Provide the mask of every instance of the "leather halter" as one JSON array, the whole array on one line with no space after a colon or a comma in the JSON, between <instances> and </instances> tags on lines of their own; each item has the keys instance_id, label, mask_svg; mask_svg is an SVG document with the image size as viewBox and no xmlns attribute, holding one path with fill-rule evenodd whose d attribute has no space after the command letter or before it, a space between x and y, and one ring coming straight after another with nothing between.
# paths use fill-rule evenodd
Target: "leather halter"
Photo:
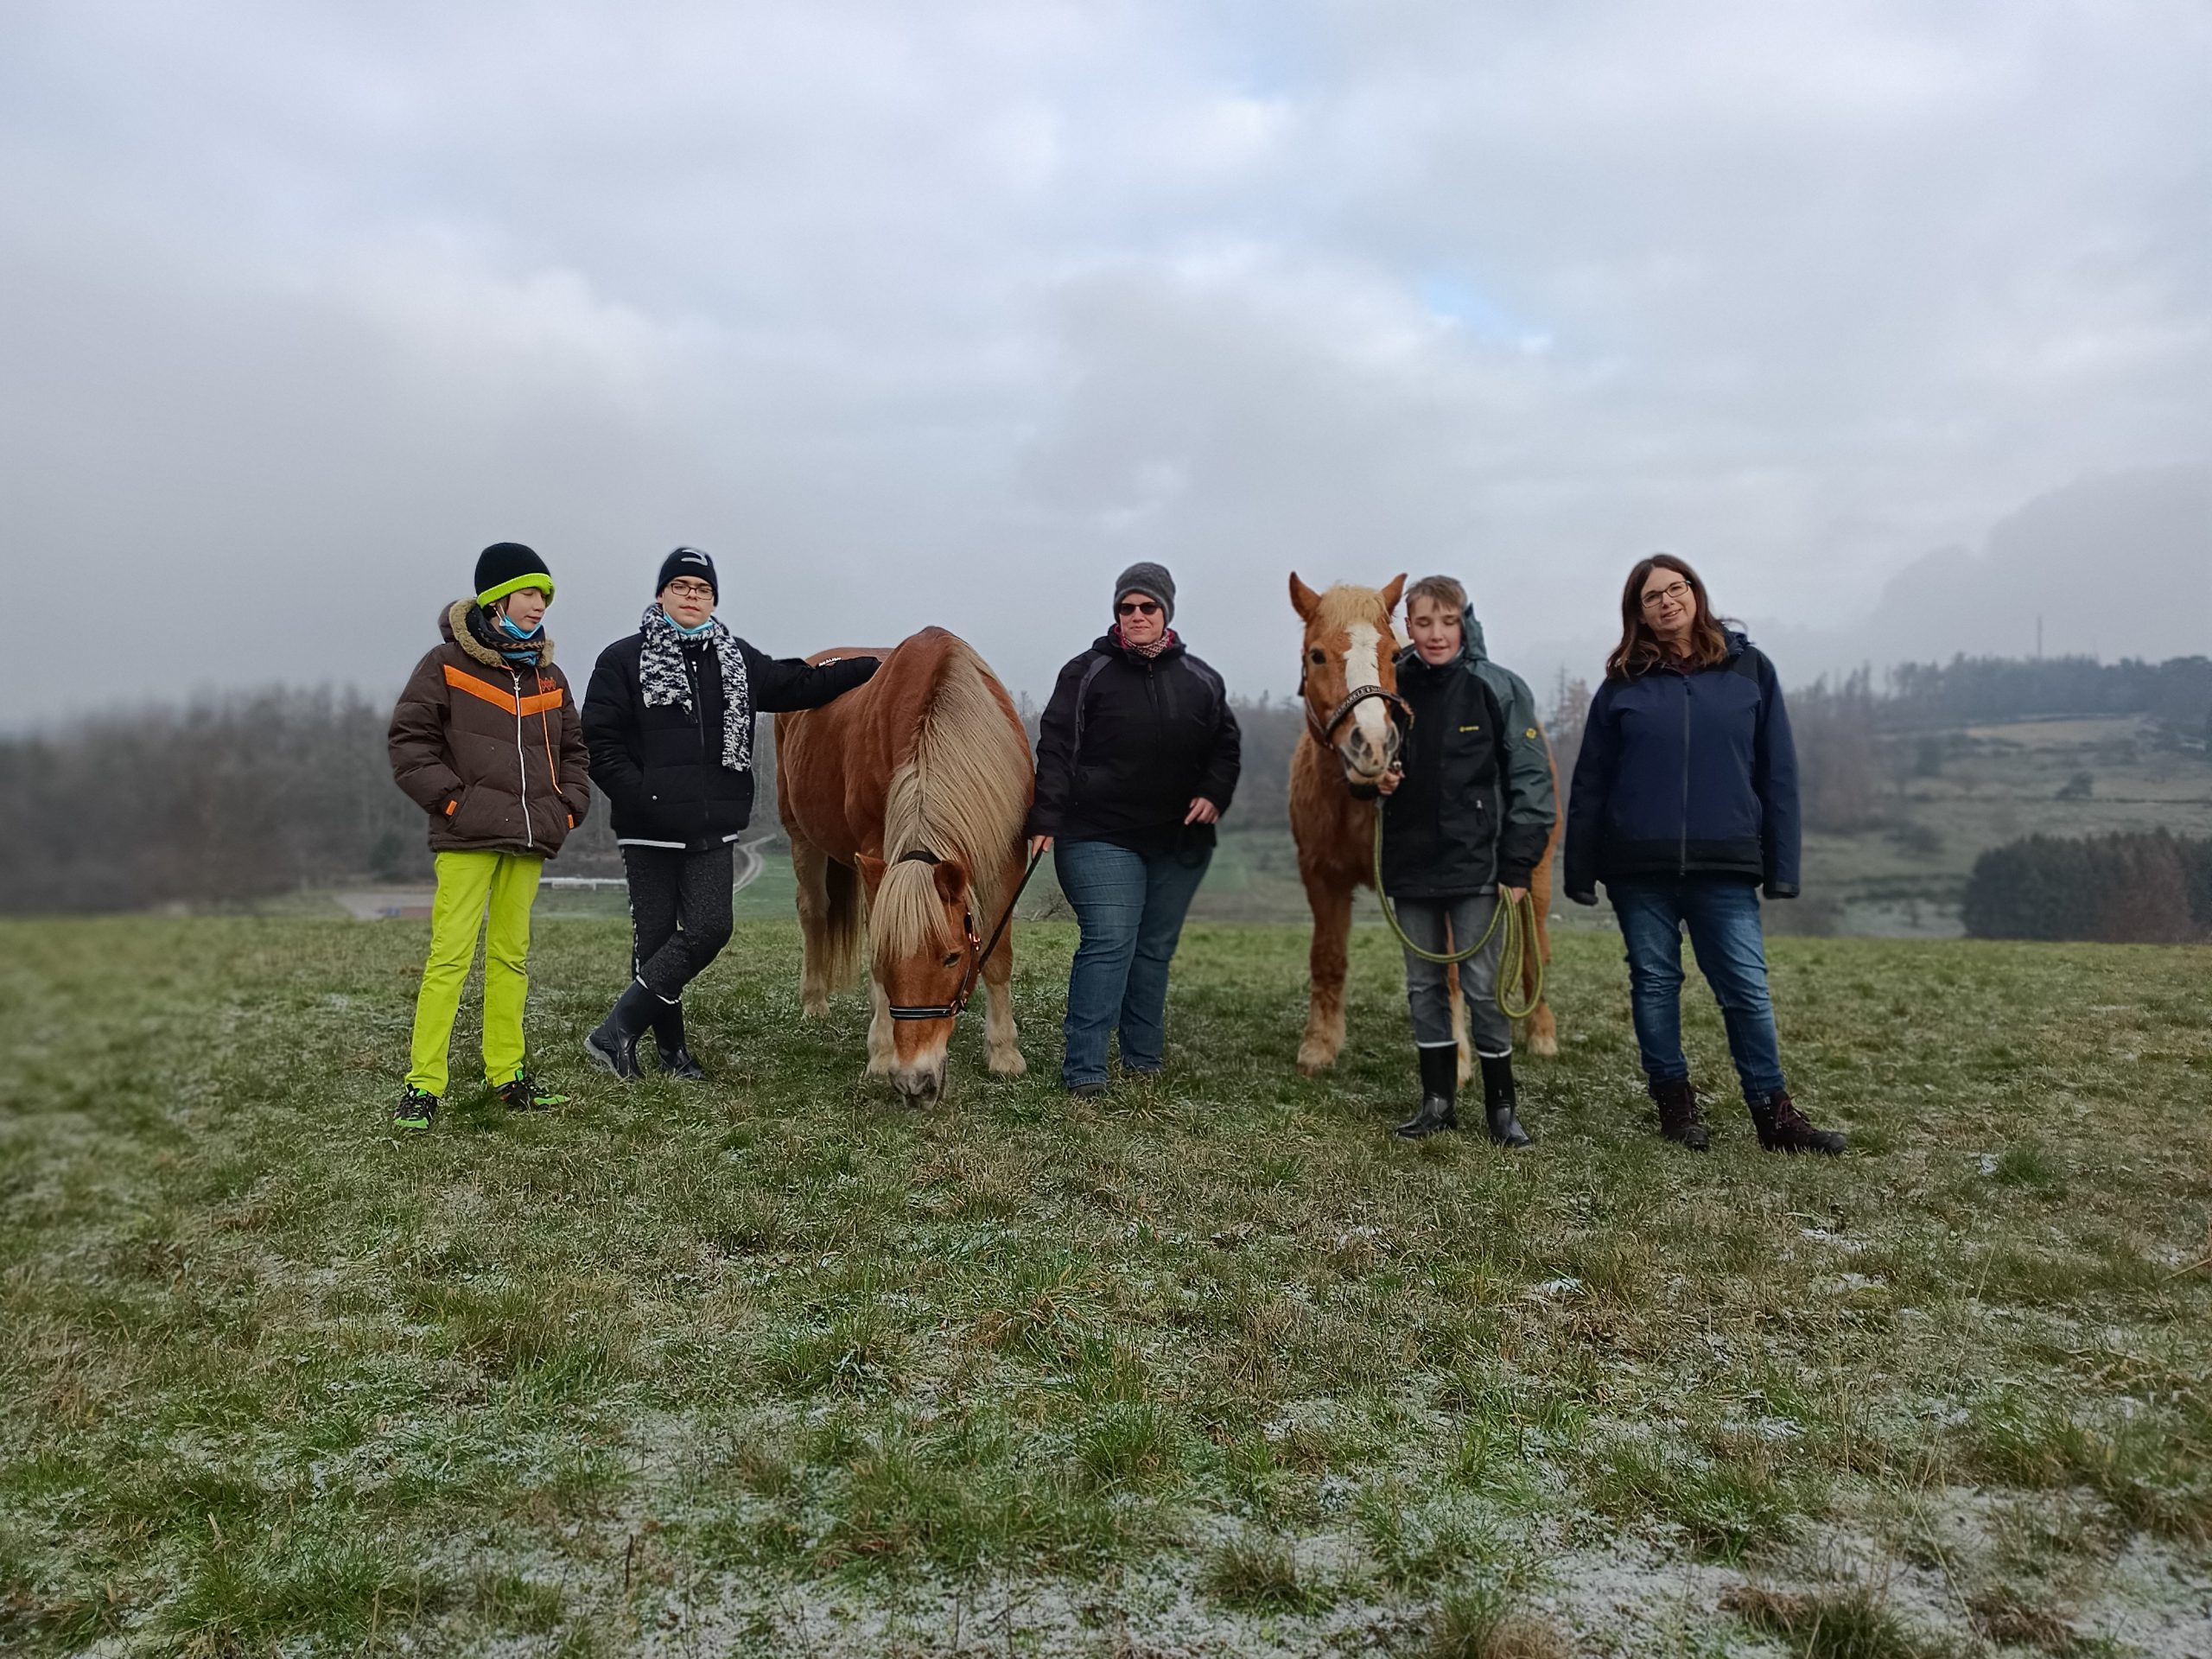
<instances>
[{"instance_id":1,"label":"leather halter","mask_svg":"<svg viewBox=\"0 0 2212 1659\"><path fill-rule=\"evenodd\" d=\"M1402 697L1375 683L1352 688L1331 712L1325 721L1315 715L1311 702L1306 698L1306 665L1302 659L1299 690L1309 729L1323 748L1333 747L1335 732L1361 702L1378 699L1386 704L1389 719L1403 732L1409 731L1414 721L1413 710Z\"/></svg>"},{"instance_id":2,"label":"leather halter","mask_svg":"<svg viewBox=\"0 0 2212 1659\"><path fill-rule=\"evenodd\" d=\"M894 1020L929 1020L957 1018L970 1000L980 980L984 965L1012 918L1014 909L1042 859L1041 851L1031 858L1028 867L987 944L978 936L971 907L963 909L963 927L969 959L953 999L946 1004L915 1006L889 1005L887 1011ZM933 867L944 861L938 855L925 849L913 849L903 854L894 862L917 861Z\"/></svg>"}]
</instances>

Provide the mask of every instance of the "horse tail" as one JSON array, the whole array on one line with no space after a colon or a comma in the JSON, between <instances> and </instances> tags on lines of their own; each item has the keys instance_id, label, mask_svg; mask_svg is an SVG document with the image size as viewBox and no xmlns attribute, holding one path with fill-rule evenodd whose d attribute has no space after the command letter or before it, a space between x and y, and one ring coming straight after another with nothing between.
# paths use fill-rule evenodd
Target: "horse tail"
<instances>
[{"instance_id":1,"label":"horse tail","mask_svg":"<svg viewBox=\"0 0 2212 1659\"><path fill-rule=\"evenodd\" d=\"M818 944L823 969L832 994L851 988L858 982L865 922L865 897L859 874L855 868L828 859L823 874L825 904Z\"/></svg>"}]
</instances>

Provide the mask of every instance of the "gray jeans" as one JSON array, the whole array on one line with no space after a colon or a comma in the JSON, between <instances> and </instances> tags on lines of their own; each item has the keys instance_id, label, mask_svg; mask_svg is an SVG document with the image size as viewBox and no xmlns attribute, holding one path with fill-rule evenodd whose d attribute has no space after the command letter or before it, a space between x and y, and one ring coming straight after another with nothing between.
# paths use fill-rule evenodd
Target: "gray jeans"
<instances>
[{"instance_id":1,"label":"gray jeans","mask_svg":"<svg viewBox=\"0 0 2212 1659\"><path fill-rule=\"evenodd\" d=\"M1408 938L1425 949L1440 954L1465 948L1484 933L1500 899L1494 892L1444 899L1402 899L1393 902L1401 927ZM1511 1054L1512 1025L1497 1007L1496 988L1505 931L1502 920L1478 957L1459 965L1460 988L1467 1009L1473 1046L1477 1054L1496 1058ZM1415 1043L1422 1047L1456 1046L1449 1006L1448 967L1426 961L1409 951L1406 955L1408 994Z\"/></svg>"}]
</instances>

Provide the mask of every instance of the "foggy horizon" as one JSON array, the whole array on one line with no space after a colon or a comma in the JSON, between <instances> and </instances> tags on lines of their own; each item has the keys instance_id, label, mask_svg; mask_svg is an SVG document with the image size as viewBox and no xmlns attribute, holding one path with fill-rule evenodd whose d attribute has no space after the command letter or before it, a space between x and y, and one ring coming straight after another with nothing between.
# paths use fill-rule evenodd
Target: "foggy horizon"
<instances>
[{"instance_id":1,"label":"foggy horizon","mask_svg":"<svg viewBox=\"0 0 2212 1659\"><path fill-rule=\"evenodd\" d=\"M687 543L715 554L729 625L777 656L952 627L1033 698L1104 625L1113 575L1141 557L1175 571L1180 631L1239 694L1281 696L1295 682L1296 630L1284 587L1445 570L1469 584L1497 657L1535 683L1599 673L1627 565L1659 547L1686 556L1796 685L1856 664L1986 653L2067 655L2164 657L2212 651L2211 17L2185 3L1901 6L1555 15L1442 4L901 8L855 2L798 9L385 8L30 6L0 28L0 284L13 321L0 356L0 728L271 683L395 692L485 543L516 538L544 553L560 589L549 625L571 673L635 624L663 553Z\"/></svg>"}]
</instances>

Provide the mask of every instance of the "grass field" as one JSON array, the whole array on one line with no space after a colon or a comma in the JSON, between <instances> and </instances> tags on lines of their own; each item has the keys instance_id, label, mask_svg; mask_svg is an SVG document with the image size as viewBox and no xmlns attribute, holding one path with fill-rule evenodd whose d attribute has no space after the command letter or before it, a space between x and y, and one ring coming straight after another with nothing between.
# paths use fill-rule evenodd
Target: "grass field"
<instances>
[{"instance_id":1,"label":"grass field","mask_svg":"<svg viewBox=\"0 0 2212 1659\"><path fill-rule=\"evenodd\" d=\"M1716 1103L1714 1152L1695 1160L1648 1133L1613 943L1568 933L1553 979L1565 1054L1524 1066L1523 1114L1541 1144L1510 1160L1464 1136L1408 1147L1384 1128L1410 1102L1400 970L1375 931L1355 938L1353 1041L1335 1079L1307 1084L1288 1065L1303 1012L1301 931L1194 924L1178 965L1168 1080L1072 1106L1052 1086L1069 928L1026 927L1018 989L1031 1077L988 1079L973 1024L957 1046L952 1101L920 1116L861 1081L862 1002L848 996L826 1027L797 1022L794 928L748 923L692 1002L711 1087L613 1086L575 1063L625 956L617 924L581 918L540 927L531 1016L543 1073L579 1094L567 1111L525 1118L459 1097L428 1137L389 1132L425 927L270 918L0 925L0 1652L58 1653L1808 1655L2202 1655L2212 1651L2212 951L1783 939L1774 949L1785 1051L1801 1101L1853 1137L1841 1161L1763 1156L1729 1095L1717 1020L1693 983L1693 1057Z\"/></svg>"}]
</instances>

